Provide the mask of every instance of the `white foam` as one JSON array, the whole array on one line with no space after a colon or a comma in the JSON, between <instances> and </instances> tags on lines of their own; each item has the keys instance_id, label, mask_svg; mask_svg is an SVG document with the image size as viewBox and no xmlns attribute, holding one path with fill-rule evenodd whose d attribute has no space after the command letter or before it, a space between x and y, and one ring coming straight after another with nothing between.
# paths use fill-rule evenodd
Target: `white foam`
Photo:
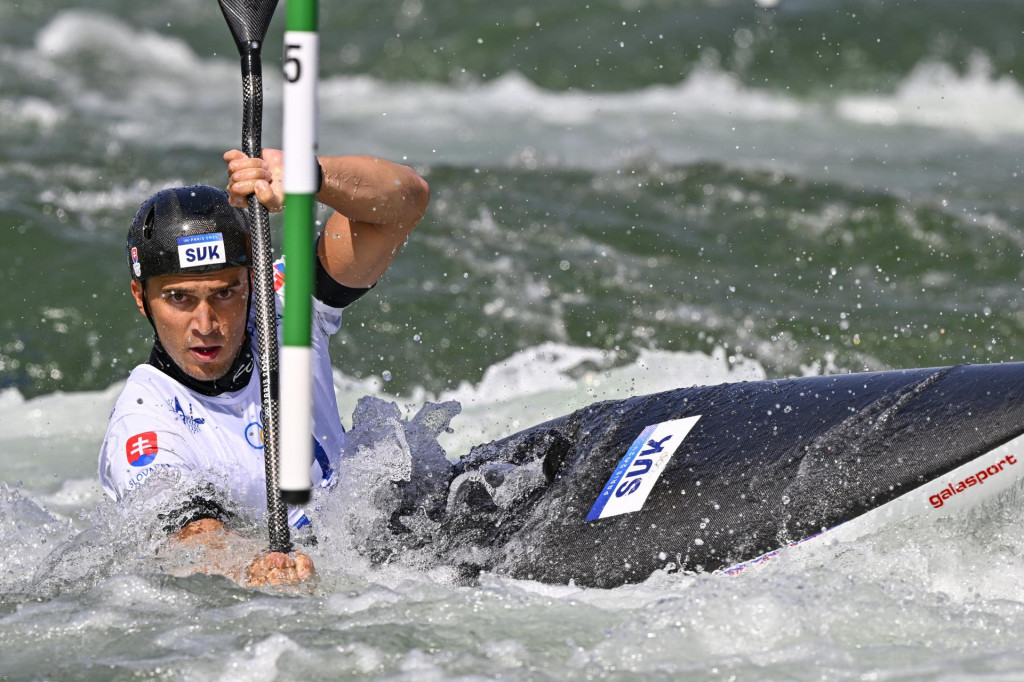
<instances>
[{"instance_id":1,"label":"white foam","mask_svg":"<svg viewBox=\"0 0 1024 682\"><path fill-rule=\"evenodd\" d=\"M408 396L388 396L379 390L384 382L338 385L339 408L346 423L355 403L367 388L375 389L373 394L390 399L413 410L426 401L458 400L464 411L452 421L453 433L440 435L439 440L450 457L466 454L471 446L506 436L525 428L563 415L597 401L623 398L690 386L765 379L765 371L757 361L739 358L730 363L724 350L718 349L711 353L642 350L633 362L619 365L614 353L553 343L547 343L517 353L487 369L479 384L464 382L454 390L434 396L419 389Z\"/></svg>"},{"instance_id":2,"label":"white foam","mask_svg":"<svg viewBox=\"0 0 1024 682\"><path fill-rule=\"evenodd\" d=\"M201 68L200 62L189 46L183 41L148 30L138 30L106 13L83 9L70 9L60 13L36 35L36 49L44 55L58 57L74 57L87 54L120 59L136 68L152 72L164 72L168 70L183 71Z\"/></svg>"},{"instance_id":3,"label":"white foam","mask_svg":"<svg viewBox=\"0 0 1024 682\"><path fill-rule=\"evenodd\" d=\"M124 211L133 210L155 191L164 187L183 186L188 184L183 178L166 179L158 182L151 182L147 179L139 178L126 185L118 184L105 184L94 190L72 190L62 187L47 187L38 195L41 201L55 204L69 212L77 214L89 214L113 211Z\"/></svg>"},{"instance_id":4,"label":"white foam","mask_svg":"<svg viewBox=\"0 0 1024 682\"><path fill-rule=\"evenodd\" d=\"M66 119L103 119L112 146L125 142L166 148L197 147L222 148L234 127L222 112L238 112L241 88L238 61L222 57L203 59L184 40L130 25L112 15L95 10L71 9L57 13L36 35L35 50L18 59L46 72L58 93L61 107L50 112L29 101L11 101L2 108L33 116L50 125ZM264 74L267 128L274 129L275 104L280 101L280 75L272 68Z\"/></svg>"},{"instance_id":5,"label":"white foam","mask_svg":"<svg viewBox=\"0 0 1024 682\"><path fill-rule=\"evenodd\" d=\"M320 94L322 128L358 130L361 140L398 158L405 156L419 161L471 164L603 168L637 154L651 154L670 162L689 162L712 153L713 148L733 148L735 133L730 122L768 122L791 125L816 107L770 91L747 88L733 75L712 67L703 67L676 84L652 86L628 92L555 91L541 88L520 73L510 72L490 81L449 84L427 83L387 83L364 76L323 78Z\"/></svg>"},{"instance_id":6,"label":"white foam","mask_svg":"<svg viewBox=\"0 0 1024 682\"><path fill-rule=\"evenodd\" d=\"M0 125L6 126L15 123L23 124L27 123L36 125L44 132L49 132L58 124L67 119L67 112L59 108L53 104L37 97L28 97L21 99L0 99Z\"/></svg>"},{"instance_id":7,"label":"white foam","mask_svg":"<svg viewBox=\"0 0 1024 682\"><path fill-rule=\"evenodd\" d=\"M995 76L991 61L983 54L976 54L970 59L965 73L961 74L945 63L930 61L922 62L905 78L891 95L853 95L840 98L835 109L842 118L860 124L892 126L918 126L968 132L981 138L994 138L1002 136L1024 134L1024 88L1009 75Z\"/></svg>"},{"instance_id":8,"label":"white foam","mask_svg":"<svg viewBox=\"0 0 1024 682\"><path fill-rule=\"evenodd\" d=\"M463 384L456 397L463 405L463 413L452 422L453 434L443 434L439 440L450 454L464 454L472 445L508 435L522 429L563 415L599 400L619 399L690 386L763 379L766 373L759 363L741 359L731 366L723 350L718 349L711 356L702 353L643 350L634 362L618 367L611 366L607 358L592 369L586 369L575 378L570 372L594 362L591 351L555 344L546 344L538 349L529 349L498 365L499 369L470 390ZM536 393L528 388L537 384L547 387ZM501 396L499 401L492 400L495 395ZM509 386L520 388L510 392Z\"/></svg>"},{"instance_id":9,"label":"white foam","mask_svg":"<svg viewBox=\"0 0 1024 682\"><path fill-rule=\"evenodd\" d=\"M123 387L123 381L101 391L64 393L58 392L25 400L12 388L0 395L0 409L3 415L4 428L0 434L0 446L14 441L29 439L83 439L94 440L102 437L106 429L106 422L114 401Z\"/></svg>"},{"instance_id":10,"label":"white foam","mask_svg":"<svg viewBox=\"0 0 1024 682\"><path fill-rule=\"evenodd\" d=\"M8 388L6 389L0 390L0 412L5 412L18 406L23 404L25 402L20 392L15 388Z\"/></svg>"},{"instance_id":11,"label":"white foam","mask_svg":"<svg viewBox=\"0 0 1024 682\"><path fill-rule=\"evenodd\" d=\"M35 497L53 513L59 513L75 522L77 518L76 511L92 508L105 499L105 495L95 475L87 478L74 478L63 480L58 490L49 494L40 494Z\"/></svg>"},{"instance_id":12,"label":"white foam","mask_svg":"<svg viewBox=\"0 0 1024 682\"><path fill-rule=\"evenodd\" d=\"M442 116L447 123L455 113L461 121L485 121L527 117L533 121L562 126L575 126L604 121L626 115L632 118L659 114L671 117L717 114L748 120L793 120L802 113L803 106L795 100L768 91L746 88L734 75L712 67L701 67L677 84L652 86L629 92L586 92L577 90L555 91L541 88L518 72L509 72L488 82L471 82L454 86L428 83L385 83L365 76L325 78L321 85L321 96L325 103L324 115L394 115L413 114L426 117L428 124L434 116Z\"/></svg>"},{"instance_id":13,"label":"white foam","mask_svg":"<svg viewBox=\"0 0 1024 682\"><path fill-rule=\"evenodd\" d=\"M0 421L4 426L0 433L0 481L19 482L35 493L52 494L69 478L78 479L95 476L96 458L112 406L123 384L119 383L103 391L66 393L60 392L25 400L13 389L0 395Z\"/></svg>"},{"instance_id":14,"label":"white foam","mask_svg":"<svg viewBox=\"0 0 1024 682\"><path fill-rule=\"evenodd\" d=\"M279 678L279 659L289 654L303 653L294 641L282 634L274 633L237 651L231 652L222 663L222 672L215 679L231 682L244 679L250 682L270 682Z\"/></svg>"},{"instance_id":15,"label":"white foam","mask_svg":"<svg viewBox=\"0 0 1024 682\"><path fill-rule=\"evenodd\" d=\"M626 92L558 91L542 89L520 73L508 73L491 81L448 84L430 83L387 83L366 77L325 77L321 90L322 125L336 129L359 129L361 138L380 148L421 161L536 166L603 168L634 156L651 157L669 163L689 163L707 158L788 168L805 160L808 145L862 148L862 136L849 125L876 127L906 126L926 132L936 128L987 140L1024 134L1024 92L1011 76L995 76L987 58L977 55L962 76L947 64L926 60L905 77L892 94L850 93L808 99L742 84L736 76L713 65L702 65L677 84L649 86ZM919 141L896 138L890 143L913 157Z\"/></svg>"},{"instance_id":16,"label":"white foam","mask_svg":"<svg viewBox=\"0 0 1024 682\"><path fill-rule=\"evenodd\" d=\"M996 76L985 56L977 56L963 75L942 62L923 61L890 94L850 93L802 98L781 91L752 86L708 60L677 83L652 85L624 92L544 89L516 71L485 82L467 79L450 83L385 81L362 75L323 75L319 92L321 127L343 137L358 135L360 150L413 163L605 169L639 157L677 165L707 160L800 172L818 148L862 150L863 128L911 127L925 135L934 128L987 140L1024 135L1024 91L1010 76ZM239 72L232 54L204 59L180 39L133 26L102 12L76 9L59 12L37 35L35 52L18 59L53 71L48 79L64 96L60 105L27 99L0 101L0 110L8 124L58 130L72 117L102 117L113 144L140 144L169 148L220 149L237 134L233 121L239 102ZM267 147L279 146L280 75L269 67L264 75L265 141ZM921 141L893 135L892 152L898 158L914 159ZM123 199L88 196L78 201L87 210Z\"/></svg>"}]
</instances>

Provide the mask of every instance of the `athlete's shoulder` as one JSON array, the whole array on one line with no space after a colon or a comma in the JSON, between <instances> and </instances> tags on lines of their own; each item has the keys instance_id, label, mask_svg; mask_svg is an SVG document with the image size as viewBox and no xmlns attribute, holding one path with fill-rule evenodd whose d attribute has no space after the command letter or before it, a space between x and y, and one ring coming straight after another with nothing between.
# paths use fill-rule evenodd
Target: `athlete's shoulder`
<instances>
[{"instance_id":1,"label":"athlete's shoulder","mask_svg":"<svg viewBox=\"0 0 1024 682\"><path fill-rule=\"evenodd\" d=\"M140 365L131 373L114 405L110 415L108 431L120 422L128 423L130 429L141 423L150 423L157 427L180 432L184 435L196 435L209 418L209 412L213 410L224 412L223 406L233 404L231 400L220 398L206 398L195 393L177 381L150 365ZM246 395L235 396L235 402L244 402Z\"/></svg>"},{"instance_id":2,"label":"athlete's shoulder","mask_svg":"<svg viewBox=\"0 0 1024 682\"><path fill-rule=\"evenodd\" d=\"M318 294L320 287L315 287L313 299L313 313L315 325L324 335L329 336L334 334L340 329L342 321L342 310L348 303L338 304L328 296L329 301L325 302ZM273 278L276 303L279 323L284 301L286 275L285 260L282 258L275 261L273 268ZM254 326L255 309L250 314L250 327ZM352 300L359 298L357 294ZM342 289L346 287L337 286ZM316 263L319 263L318 256Z\"/></svg>"},{"instance_id":3,"label":"athlete's shoulder","mask_svg":"<svg viewBox=\"0 0 1024 682\"><path fill-rule=\"evenodd\" d=\"M161 392L161 380L158 375L163 374L151 366L144 363L135 367L127 378L120 394L114 403L114 410L133 404L145 404L147 397L155 396Z\"/></svg>"},{"instance_id":4,"label":"athlete's shoulder","mask_svg":"<svg viewBox=\"0 0 1024 682\"><path fill-rule=\"evenodd\" d=\"M164 407L167 398L183 388L179 383L154 367L147 364L142 364L133 369L126 381L121 393L115 402L111 416L112 422L116 415L129 412L151 412Z\"/></svg>"},{"instance_id":5,"label":"athlete's shoulder","mask_svg":"<svg viewBox=\"0 0 1024 682\"><path fill-rule=\"evenodd\" d=\"M201 411L194 410L187 389L155 368L147 365L141 365L133 370L113 408L99 455L99 477L104 488L111 497L120 498L124 492L142 483L152 474L166 467L197 469L203 464L195 438L207 419Z\"/></svg>"}]
</instances>

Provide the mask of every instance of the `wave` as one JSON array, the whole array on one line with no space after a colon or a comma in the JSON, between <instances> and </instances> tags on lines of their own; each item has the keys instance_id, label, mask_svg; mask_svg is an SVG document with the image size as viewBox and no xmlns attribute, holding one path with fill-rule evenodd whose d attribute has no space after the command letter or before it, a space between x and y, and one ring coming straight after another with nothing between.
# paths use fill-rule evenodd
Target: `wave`
<instances>
[{"instance_id":1,"label":"wave","mask_svg":"<svg viewBox=\"0 0 1024 682\"><path fill-rule=\"evenodd\" d=\"M499 438L568 413L597 401L654 393L681 387L763 379L767 374L759 362L740 356L730 356L721 348L710 353L641 350L635 360L622 365L614 352L555 343L546 343L519 352L487 368L479 384L464 382L452 390L434 394L418 388L406 396L387 396L385 385L378 380L353 382L342 377L336 378L341 414L348 415L358 399L367 394L375 395L411 408L426 402L458 401L463 412L452 420L452 432L437 438L451 458L467 454L471 446ZM816 373L814 368L808 367L805 372Z\"/></svg>"},{"instance_id":2,"label":"wave","mask_svg":"<svg viewBox=\"0 0 1024 682\"><path fill-rule=\"evenodd\" d=\"M72 57L85 54L96 56L106 56L126 69L147 71L152 73L192 71L202 67L202 62L191 48L182 40L165 36L149 29L138 29L103 12L83 9L71 9L59 13L36 35L35 48L42 55L56 57Z\"/></svg>"},{"instance_id":3,"label":"wave","mask_svg":"<svg viewBox=\"0 0 1024 682\"><path fill-rule=\"evenodd\" d=\"M991 61L983 53L976 53L969 62L966 72L961 74L948 64L931 61L922 62L897 87L894 93L886 95L847 95L836 101L835 110L841 118L857 124L891 126L914 126L967 132L982 138L993 139L1010 135L1024 135L1024 88L1008 75L996 76Z\"/></svg>"},{"instance_id":4,"label":"wave","mask_svg":"<svg viewBox=\"0 0 1024 682\"><path fill-rule=\"evenodd\" d=\"M653 154L665 163L682 163L728 155L779 157L770 138L780 138L780 148L798 149L809 130L816 141L841 140L895 127L942 131L991 141L1024 135L1024 89L1009 76L996 74L990 58L978 51L963 74L954 65L925 58L889 92L865 91L815 92L798 96L785 88L753 87L714 60L704 60L676 84L648 85L624 92L574 89L547 90L514 69L485 82L466 77L456 82L389 81L367 75L323 73L320 92L322 129L342 138L357 134L361 141L385 154L420 162L482 165L548 163L571 167L592 167L641 153ZM106 13L67 9L38 31L34 49L3 58L17 62L13 71L29 79L45 64L60 95L41 108L39 95L0 98L0 109L50 128L98 116L120 140L164 147L219 146L235 137L234 124L223 112L238 110L240 90L237 62L230 56L201 58L186 41L130 25ZM278 139L281 78L268 63L264 77L268 146ZM54 111L53 100L64 100Z\"/></svg>"}]
</instances>

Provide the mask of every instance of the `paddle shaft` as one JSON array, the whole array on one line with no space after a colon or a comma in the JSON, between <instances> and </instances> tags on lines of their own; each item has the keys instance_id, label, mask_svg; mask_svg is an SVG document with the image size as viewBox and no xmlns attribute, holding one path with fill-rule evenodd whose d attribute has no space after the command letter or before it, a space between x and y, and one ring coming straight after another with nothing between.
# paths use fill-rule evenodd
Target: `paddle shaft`
<instances>
[{"instance_id":1,"label":"paddle shaft","mask_svg":"<svg viewBox=\"0 0 1024 682\"><path fill-rule=\"evenodd\" d=\"M278 492L280 472L278 425L279 420L278 367L278 344L273 281L273 260L268 211L254 195L249 196L249 216L253 255L253 302L256 312L255 320L259 361L263 431L263 447L266 476L268 533L271 551L288 552L291 548L287 509ZM261 55L261 42L253 40L240 49L243 92L243 119L242 138L243 152L250 157L259 157L263 151L261 142L263 102Z\"/></svg>"}]
</instances>

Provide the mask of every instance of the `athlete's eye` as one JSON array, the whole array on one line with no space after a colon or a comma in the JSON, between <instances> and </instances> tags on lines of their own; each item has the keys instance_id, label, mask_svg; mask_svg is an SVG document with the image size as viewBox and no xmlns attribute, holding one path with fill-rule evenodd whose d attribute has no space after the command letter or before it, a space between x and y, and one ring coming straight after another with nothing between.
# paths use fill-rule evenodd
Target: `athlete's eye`
<instances>
[{"instance_id":1,"label":"athlete's eye","mask_svg":"<svg viewBox=\"0 0 1024 682\"><path fill-rule=\"evenodd\" d=\"M174 303L184 303L187 299L187 294L173 290L168 292L163 292L162 297L169 300Z\"/></svg>"}]
</instances>

